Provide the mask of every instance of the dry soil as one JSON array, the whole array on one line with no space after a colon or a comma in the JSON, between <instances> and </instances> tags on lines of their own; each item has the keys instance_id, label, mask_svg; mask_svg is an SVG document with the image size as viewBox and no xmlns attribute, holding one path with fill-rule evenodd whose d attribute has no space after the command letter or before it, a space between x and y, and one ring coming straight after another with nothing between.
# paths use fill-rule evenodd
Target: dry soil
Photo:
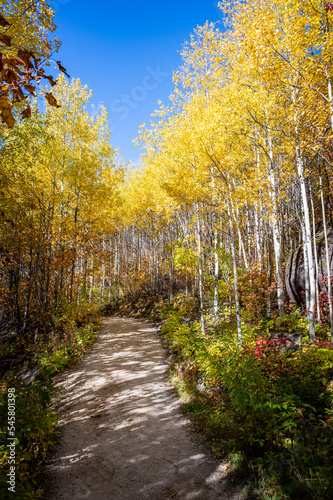
<instances>
[{"instance_id":1,"label":"dry soil","mask_svg":"<svg viewBox=\"0 0 333 500\"><path fill-rule=\"evenodd\" d=\"M171 498L177 500L245 499L243 495L230 484L226 472L226 464L216 461L209 453L180 411L180 403L167 378L163 349L157 331L153 326L134 319L110 318L104 320L96 343L84 361L59 377L56 382L61 394L59 411L61 411L61 439L48 464L49 487L45 497L49 500L164 500Z\"/></svg>"}]
</instances>

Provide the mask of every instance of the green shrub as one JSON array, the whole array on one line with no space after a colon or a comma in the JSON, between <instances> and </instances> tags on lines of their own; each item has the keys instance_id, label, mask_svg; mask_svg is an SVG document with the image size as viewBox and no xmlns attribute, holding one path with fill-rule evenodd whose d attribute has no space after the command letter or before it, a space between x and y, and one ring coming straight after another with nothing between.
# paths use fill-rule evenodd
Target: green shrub
<instances>
[{"instance_id":1,"label":"green shrub","mask_svg":"<svg viewBox=\"0 0 333 500\"><path fill-rule=\"evenodd\" d=\"M15 426L16 450L16 489L13 498L20 500L38 499L44 492L38 489L38 479L43 469L43 463L51 446L55 444L57 436L56 422L57 418L50 406L50 399L52 392L52 376L58 372L80 360L96 338L96 331L100 323L100 315L96 306L92 306L85 309L82 305L72 304L62 311L56 318L57 333L41 336L36 343L29 343L22 339L16 339L12 345L2 346L2 355L20 352L33 353L32 363L38 365L39 371L37 380L28 385L20 380L17 373L7 373L6 378L2 383L4 389L0 396L0 435L4 444L0 446L0 498L9 498L7 481L8 465L7 428L8 404L6 387L15 388L16 416Z\"/></svg>"},{"instance_id":2,"label":"green shrub","mask_svg":"<svg viewBox=\"0 0 333 500\"><path fill-rule=\"evenodd\" d=\"M42 470L42 463L45 459L50 448L56 443L57 433L55 425L57 418L49 408L50 396L53 388L48 381L37 381L27 386L15 380L8 382L8 387L15 387L15 408L16 466L16 485L15 494L11 496L18 500L38 498L42 492L37 490L37 479ZM1 466L0 481L0 498L9 498L7 479L8 467L7 426L8 407L7 392L5 391L1 394L0 403L1 440L4 444L0 445L0 462Z\"/></svg>"},{"instance_id":3,"label":"green shrub","mask_svg":"<svg viewBox=\"0 0 333 500\"><path fill-rule=\"evenodd\" d=\"M35 356L35 359L43 371L54 374L79 361L96 338L96 332L97 324L86 324L85 326L74 330L68 337L66 342L57 337L51 339L48 343L42 342Z\"/></svg>"},{"instance_id":4,"label":"green shrub","mask_svg":"<svg viewBox=\"0 0 333 500\"><path fill-rule=\"evenodd\" d=\"M194 416L211 440L213 448L221 454L232 451L243 454L257 471L260 494L265 498L332 498L333 453L332 448L333 427L332 408L333 351L331 343L320 341L296 351L287 348L288 340L282 337L278 340L270 339L258 334L262 326L267 335L267 325L275 331L283 332L302 327L300 318L290 317L281 321L267 322L263 325L245 325L242 349L238 345L235 326L231 323L222 322L209 331L205 338L201 333L199 322L189 326L183 320L182 309L168 310L162 330L174 356L171 365L181 391L188 394L186 407Z\"/></svg>"}]
</instances>

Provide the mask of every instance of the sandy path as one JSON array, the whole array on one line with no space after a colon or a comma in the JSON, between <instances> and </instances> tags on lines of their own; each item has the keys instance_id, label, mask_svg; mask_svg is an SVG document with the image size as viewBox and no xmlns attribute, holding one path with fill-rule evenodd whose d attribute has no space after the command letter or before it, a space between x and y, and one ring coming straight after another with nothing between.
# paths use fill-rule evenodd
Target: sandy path
<instances>
[{"instance_id":1,"label":"sandy path","mask_svg":"<svg viewBox=\"0 0 333 500\"><path fill-rule=\"evenodd\" d=\"M160 340L152 326L133 319L108 318L104 320L98 340L85 360L62 376L57 385L61 389L62 435L60 443L52 457L48 466L52 483L46 497L50 500L165 500L169 498L186 500L227 499L236 500L242 498L239 493L231 492L222 466L206 454L203 446L189 430L188 424L179 411L179 403L166 377L166 367Z\"/></svg>"}]
</instances>

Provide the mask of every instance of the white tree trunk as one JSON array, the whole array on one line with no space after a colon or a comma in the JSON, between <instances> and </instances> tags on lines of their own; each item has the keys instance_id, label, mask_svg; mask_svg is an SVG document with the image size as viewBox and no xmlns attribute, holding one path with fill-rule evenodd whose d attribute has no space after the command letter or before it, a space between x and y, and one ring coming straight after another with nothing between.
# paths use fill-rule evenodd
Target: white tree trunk
<instances>
[{"instance_id":1,"label":"white tree trunk","mask_svg":"<svg viewBox=\"0 0 333 500\"><path fill-rule=\"evenodd\" d=\"M241 319L239 299L238 292L238 286L237 267L235 247L234 232L232 219L229 206L229 202L228 205L229 226L230 234L230 242L232 255L233 265L234 283L235 301L236 311L237 329L237 333L238 339L240 346L242 343L242 336Z\"/></svg>"},{"instance_id":2,"label":"white tree trunk","mask_svg":"<svg viewBox=\"0 0 333 500\"><path fill-rule=\"evenodd\" d=\"M269 136L268 140L269 146L269 152L270 160L269 171L270 185L271 183L270 194L271 199L273 212L272 215L272 228L274 249L276 269L277 287L277 295L278 303L279 317L284 317L285 313L285 302L283 281L283 277L281 257L281 238L279 229L278 224L278 216L276 194L276 190L275 175L273 167L273 152L271 139Z\"/></svg>"},{"instance_id":3,"label":"white tree trunk","mask_svg":"<svg viewBox=\"0 0 333 500\"><path fill-rule=\"evenodd\" d=\"M91 268L92 266L91 274L89 278L89 302L91 302L92 298L92 294L94 282L93 273L93 263L92 261Z\"/></svg>"},{"instance_id":4,"label":"white tree trunk","mask_svg":"<svg viewBox=\"0 0 333 500\"><path fill-rule=\"evenodd\" d=\"M327 279L328 301L329 305L330 323L331 340L333 343L333 308L332 303L331 282L330 261L329 256L328 241L326 223L326 218L324 200L322 186L322 180L320 176L320 183L321 199L323 219L324 228L325 246L326 259L327 275Z\"/></svg>"},{"instance_id":5,"label":"white tree trunk","mask_svg":"<svg viewBox=\"0 0 333 500\"><path fill-rule=\"evenodd\" d=\"M316 294L315 273L312 246L312 241L309 210L304 174L303 160L302 153L299 146L296 143L296 156L298 175L300 183L305 230L306 245L307 251L309 271L309 312L309 332L310 340L313 341L315 337L315 317L314 310L316 298ZM297 126L295 126L296 130L296 137L297 135Z\"/></svg>"},{"instance_id":6,"label":"white tree trunk","mask_svg":"<svg viewBox=\"0 0 333 500\"><path fill-rule=\"evenodd\" d=\"M313 229L314 251L315 260L316 282L316 302L317 306L316 310L317 314L317 321L320 322L321 317L320 317L319 296L319 287L318 285L319 273L318 258L317 253L316 238L315 217L314 207L313 200L311 193L310 192L310 197L312 212L312 225Z\"/></svg>"},{"instance_id":7,"label":"white tree trunk","mask_svg":"<svg viewBox=\"0 0 333 500\"><path fill-rule=\"evenodd\" d=\"M309 316L308 312L310 308L310 293L309 276L308 261L308 257L306 241L306 234L304 225L304 221L302 220L301 226L302 230L303 252L304 264L305 286L305 291L306 313L307 317L309 320Z\"/></svg>"},{"instance_id":8,"label":"white tree trunk","mask_svg":"<svg viewBox=\"0 0 333 500\"><path fill-rule=\"evenodd\" d=\"M237 206L236 211L236 215L235 222L237 229L239 244L239 258L241 259L243 254L243 256L244 264L246 269L248 269L248 262L241 232L238 224L239 216L239 210ZM234 209L233 205L231 200L231 209L234 210Z\"/></svg>"},{"instance_id":9,"label":"white tree trunk","mask_svg":"<svg viewBox=\"0 0 333 500\"><path fill-rule=\"evenodd\" d=\"M102 246L102 251L103 259L101 276L100 291L100 301L99 299L100 304L102 304L104 299L105 278L105 242L104 237L103 235Z\"/></svg>"},{"instance_id":10,"label":"white tree trunk","mask_svg":"<svg viewBox=\"0 0 333 500\"><path fill-rule=\"evenodd\" d=\"M259 225L258 210L257 205L256 205L254 210L255 218L254 217L255 225L255 233L256 249L257 253L256 257L260 264L259 265L261 270L262 255L261 252L261 241Z\"/></svg>"},{"instance_id":11,"label":"white tree trunk","mask_svg":"<svg viewBox=\"0 0 333 500\"><path fill-rule=\"evenodd\" d=\"M270 234L268 234L267 237L267 283L268 287L267 304L266 317L267 319L271 319L271 309L272 311L271 294L270 289L272 282L272 270L273 266L272 259L271 245L270 238Z\"/></svg>"},{"instance_id":12,"label":"white tree trunk","mask_svg":"<svg viewBox=\"0 0 333 500\"><path fill-rule=\"evenodd\" d=\"M219 284L218 280L219 276L219 261L217 249L218 249L218 233L216 228L214 231L214 315L217 320L218 316L218 288Z\"/></svg>"},{"instance_id":13,"label":"white tree trunk","mask_svg":"<svg viewBox=\"0 0 333 500\"><path fill-rule=\"evenodd\" d=\"M172 255L172 251L170 251L169 262L169 290L168 294L169 296L169 300L170 302L173 298L173 266Z\"/></svg>"},{"instance_id":14,"label":"white tree trunk","mask_svg":"<svg viewBox=\"0 0 333 500\"><path fill-rule=\"evenodd\" d=\"M198 261L199 281L199 292L200 308L201 330L202 334L205 335L204 311L203 302L203 279L202 260L202 256L201 233L201 224L198 205L197 207L197 231L198 253L198 257L199 263Z\"/></svg>"},{"instance_id":15,"label":"white tree trunk","mask_svg":"<svg viewBox=\"0 0 333 500\"><path fill-rule=\"evenodd\" d=\"M332 86L331 79L332 78L328 77L328 95L329 99L330 115L330 125L333 132L333 111Z\"/></svg>"},{"instance_id":16,"label":"white tree trunk","mask_svg":"<svg viewBox=\"0 0 333 500\"><path fill-rule=\"evenodd\" d=\"M299 145L297 115L297 111L295 111L294 123L296 142L295 150L298 176L300 184L301 192L302 206L305 229L305 243L307 251L309 272L309 308L308 312L309 324L309 335L311 343L315 338L315 317L314 310L316 299L316 294L315 273L312 246L312 240L310 218L304 173L303 154ZM292 97L294 104L297 104L296 90L293 90Z\"/></svg>"},{"instance_id":17,"label":"white tree trunk","mask_svg":"<svg viewBox=\"0 0 333 500\"><path fill-rule=\"evenodd\" d=\"M119 297L120 274L120 236L118 236L115 243L115 251L114 272L115 292L115 304L118 305Z\"/></svg>"}]
</instances>

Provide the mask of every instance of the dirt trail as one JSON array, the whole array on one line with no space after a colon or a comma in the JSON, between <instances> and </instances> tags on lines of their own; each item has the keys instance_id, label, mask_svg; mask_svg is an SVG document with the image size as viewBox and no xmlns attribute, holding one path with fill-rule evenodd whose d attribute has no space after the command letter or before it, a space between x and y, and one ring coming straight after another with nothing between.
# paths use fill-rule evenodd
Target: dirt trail
<instances>
[{"instance_id":1,"label":"dirt trail","mask_svg":"<svg viewBox=\"0 0 333 500\"><path fill-rule=\"evenodd\" d=\"M223 466L206 454L204 446L198 442L179 410L180 404L167 379L162 346L156 331L152 326L133 319L108 318L104 320L99 337L91 352L82 363L72 368L58 379L57 386L61 391L62 435L61 440L48 465L51 484L45 498L49 500L165 500L169 498L185 500L228 499L237 500L244 497L239 492L231 491Z\"/></svg>"}]
</instances>

